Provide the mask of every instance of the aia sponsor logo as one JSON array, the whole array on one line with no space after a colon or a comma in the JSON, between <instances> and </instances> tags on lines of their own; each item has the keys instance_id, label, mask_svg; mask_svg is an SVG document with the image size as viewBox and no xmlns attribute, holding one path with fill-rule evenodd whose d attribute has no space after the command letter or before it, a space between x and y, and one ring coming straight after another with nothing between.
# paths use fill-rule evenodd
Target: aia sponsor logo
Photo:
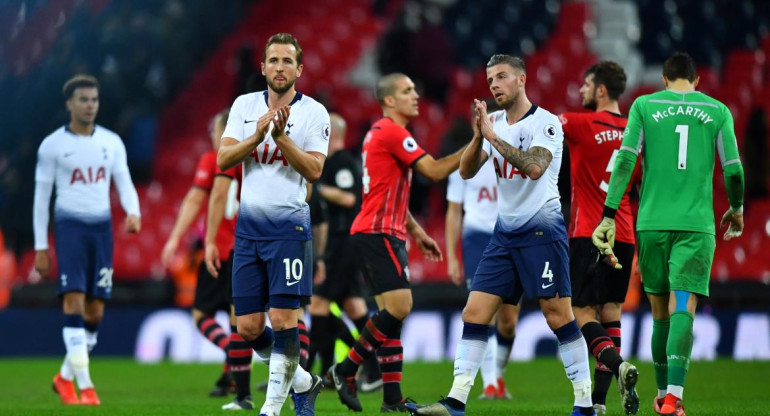
<instances>
[{"instance_id":1,"label":"aia sponsor logo","mask_svg":"<svg viewBox=\"0 0 770 416\"><path fill-rule=\"evenodd\" d=\"M105 167L101 166L95 168L90 166L84 169L79 168L75 168L71 176L70 185L72 185L76 183L80 183L85 185L98 183L100 181L105 181L107 180Z\"/></svg>"},{"instance_id":2,"label":"aia sponsor logo","mask_svg":"<svg viewBox=\"0 0 770 416\"><path fill-rule=\"evenodd\" d=\"M281 151L277 146L272 149L269 143L265 143L264 147L261 151L258 147L252 151L251 157L253 158L256 163L265 164L274 164L278 162L282 163L284 166L288 166L288 162L282 155Z\"/></svg>"}]
</instances>

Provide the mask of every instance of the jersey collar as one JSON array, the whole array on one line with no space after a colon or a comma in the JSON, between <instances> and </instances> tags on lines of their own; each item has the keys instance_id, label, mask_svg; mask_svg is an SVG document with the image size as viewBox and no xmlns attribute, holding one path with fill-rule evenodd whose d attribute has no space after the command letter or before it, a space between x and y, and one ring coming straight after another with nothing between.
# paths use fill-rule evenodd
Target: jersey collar
<instances>
[{"instance_id":1,"label":"jersey collar","mask_svg":"<svg viewBox=\"0 0 770 416\"><path fill-rule=\"evenodd\" d=\"M300 91L295 91L296 93L289 105L294 105L294 104L302 99L303 95ZM263 94L266 106L269 108L268 99L268 91L264 89Z\"/></svg>"},{"instance_id":2,"label":"jersey collar","mask_svg":"<svg viewBox=\"0 0 770 416\"><path fill-rule=\"evenodd\" d=\"M531 107L520 119L516 121L516 123L520 122L535 113L538 107L537 105L533 103ZM507 120L507 113L506 115L506 122Z\"/></svg>"},{"instance_id":3,"label":"jersey collar","mask_svg":"<svg viewBox=\"0 0 770 416\"><path fill-rule=\"evenodd\" d=\"M73 135L81 137L85 137L85 136L75 133L69 128L69 123L68 123L64 125L64 127L65 131ZM90 133L90 137L93 137L95 133L97 126L96 124L95 124L91 134Z\"/></svg>"}]
</instances>

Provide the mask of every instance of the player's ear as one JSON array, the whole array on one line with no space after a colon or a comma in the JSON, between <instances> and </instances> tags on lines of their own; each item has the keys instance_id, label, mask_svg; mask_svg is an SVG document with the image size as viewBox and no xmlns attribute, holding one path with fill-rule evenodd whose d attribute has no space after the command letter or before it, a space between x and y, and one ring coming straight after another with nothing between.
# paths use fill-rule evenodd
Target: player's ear
<instances>
[{"instance_id":1,"label":"player's ear","mask_svg":"<svg viewBox=\"0 0 770 416\"><path fill-rule=\"evenodd\" d=\"M264 77L265 75L265 65L264 61L260 63L261 71L261 73Z\"/></svg>"},{"instance_id":2,"label":"player's ear","mask_svg":"<svg viewBox=\"0 0 770 416\"><path fill-rule=\"evenodd\" d=\"M383 98L384 105L388 107L394 107L395 105L395 99L392 95L388 95Z\"/></svg>"},{"instance_id":3,"label":"player's ear","mask_svg":"<svg viewBox=\"0 0 770 416\"><path fill-rule=\"evenodd\" d=\"M693 85L696 89L697 87L698 86L700 77L698 76L696 76L695 81L694 79Z\"/></svg>"},{"instance_id":4,"label":"player's ear","mask_svg":"<svg viewBox=\"0 0 770 416\"><path fill-rule=\"evenodd\" d=\"M667 89L668 87L668 83L669 83L667 78L664 76L662 76L663 83L665 88Z\"/></svg>"},{"instance_id":5,"label":"player's ear","mask_svg":"<svg viewBox=\"0 0 770 416\"><path fill-rule=\"evenodd\" d=\"M303 64L299 64L297 67L297 73L296 77L298 78L300 77L303 70Z\"/></svg>"}]
</instances>

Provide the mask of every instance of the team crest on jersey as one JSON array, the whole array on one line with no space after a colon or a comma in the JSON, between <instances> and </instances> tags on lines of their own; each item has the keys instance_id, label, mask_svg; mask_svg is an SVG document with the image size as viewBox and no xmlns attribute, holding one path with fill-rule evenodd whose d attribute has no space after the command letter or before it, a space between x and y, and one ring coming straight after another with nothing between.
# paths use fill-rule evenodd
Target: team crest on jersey
<instances>
[{"instance_id":1,"label":"team crest on jersey","mask_svg":"<svg viewBox=\"0 0 770 416\"><path fill-rule=\"evenodd\" d=\"M351 188L354 184L354 177L351 171L347 169L344 169L337 172L335 176L335 181L336 185L340 188Z\"/></svg>"},{"instance_id":2,"label":"team crest on jersey","mask_svg":"<svg viewBox=\"0 0 770 416\"><path fill-rule=\"evenodd\" d=\"M330 137L330 124L326 123L323 127L323 134L324 138L328 140Z\"/></svg>"},{"instance_id":3,"label":"team crest on jersey","mask_svg":"<svg viewBox=\"0 0 770 416\"><path fill-rule=\"evenodd\" d=\"M544 132L545 136L552 139L556 138L557 132L557 130L555 126L551 124L547 124L544 128Z\"/></svg>"},{"instance_id":4,"label":"team crest on jersey","mask_svg":"<svg viewBox=\"0 0 770 416\"><path fill-rule=\"evenodd\" d=\"M418 146L415 140L410 136L409 136L404 139L404 140L402 144L404 149L408 152L413 152L417 150Z\"/></svg>"}]
</instances>

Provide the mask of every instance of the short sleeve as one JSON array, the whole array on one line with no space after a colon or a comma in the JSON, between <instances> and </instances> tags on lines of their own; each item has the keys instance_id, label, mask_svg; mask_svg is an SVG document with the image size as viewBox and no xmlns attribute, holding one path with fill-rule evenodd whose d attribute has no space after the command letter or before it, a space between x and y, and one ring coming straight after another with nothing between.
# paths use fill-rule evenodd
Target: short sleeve
<instances>
[{"instance_id":1,"label":"short sleeve","mask_svg":"<svg viewBox=\"0 0 770 416\"><path fill-rule=\"evenodd\" d=\"M534 124L532 134L533 138L530 145L530 149L534 147L541 147L550 151L552 155L561 149L564 138L564 135L561 124L555 116L550 115L549 117L543 117L539 122Z\"/></svg>"},{"instance_id":2,"label":"short sleeve","mask_svg":"<svg viewBox=\"0 0 770 416\"><path fill-rule=\"evenodd\" d=\"M213 186L214 175L216 171L215 157L211 157L215 153L206 153L200 158L195 172L195 176L193 180L193 186L199 187L209 192Z\"/></svg>"},{"instance_id":3,"label":"short sleeve","mask_svg":"<svg viewBox=\"0 0 770 416\"><path fill-rule=\"evenodd\" d=\"M44 140L41 144L38 150L38 158L35 173L35 181L39 182L54 183L55 179L56 161L56 156L53 142L49 140Z\"/></svg>"},{"instance_id":4,"label":"short sleeve","mask_svg":"<svg viewBox=\"0 0 770 416\"><path fill-rule=\"evenodd\" d=\"M327 156L331 129L330 124L330 118L327 110L320 104L314 104L318 107L313 109L313 116L307 130L303 147L303 151L308 152L317 152Z\"/></svg>"},{"instance_id":5,"label":"short sleeve","mask_svg":"<svg viewBox=\"0 0 770 416\"><path fill-rule=\"evenodd\" d=\"M113 163L112 172L113 175L116 174L129 171L127 163L127 158L125 146L122 140L116 135L114 139L115 153L115 158Z\"/></svg>"},{"instance_id":6,"label":"short sleeve","mask_svg":"<svg viewBox=\"0 0 770 416\"><path fill-rule=\"evenodd\" d=\"M230 111L225 129L221 138L230 137L240 142L245 139L244 134L244 120L243 116L244 96L239 96L234 102Z\"/></svg>"},{"instance_id":7,"label":"short sleeve","mask_svg":"<svg viewBox=\"0 0 770 416\"><path fill-rule=\"evenodd\" d=\"M580 136L577 131L577 126L579 119L578 117L573 117L573 113L563 113L558 116L558 118L562 128L564 139L568 142L573 142L577 140Z\"/></svg>"},{"instance_id":8,"label":"short sleeve","mask_svg":"<svg viewBox=\"0 0 770 416\"><path fill-rule=\"evenodd\" d=\"M455 170L457 171L452 172L448 178L448 182L447 193L446 197L447 201L462 204L464 201L464 189L465 183L460 175L459 170Z\"/></svg>"},{"instance_id":9,"label":"short sleeve","mask_svg":"<svg viewBox=\"0 0 770 416\"><path fill-rule=\"evenodd\" d=\"M633 103L629 113L628 123L624 132L622 143L620 149L632 152L636 157L640 153L644 143L644 134L642 108L643 104L643 97L638 97Z\"/></svg>"},{"instance_id":10,"label":"short sleeve","mask_svg":"<svg viewBox=\"0 0 770 416\"><path fill-rule=\"evenodd\" d=\"M420 158L426 154L425 150L421 148L417 142L405 128L393 127L384 138L384 144L389 152L395 156L398 161L407 166L410 166Z\"/></svg>"}]
</instances>

